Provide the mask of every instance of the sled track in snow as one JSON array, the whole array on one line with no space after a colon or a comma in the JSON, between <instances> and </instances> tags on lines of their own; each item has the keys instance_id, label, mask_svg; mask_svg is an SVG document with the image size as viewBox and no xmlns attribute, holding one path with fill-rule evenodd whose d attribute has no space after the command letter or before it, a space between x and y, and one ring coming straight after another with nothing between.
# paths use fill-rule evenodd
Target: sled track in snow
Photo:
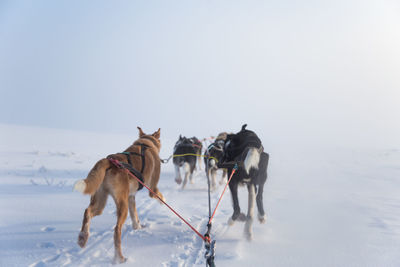
<instances>
[{"instance_id":1,"label":"sled track in snow","mask_svg":"<svg viewBox=\"0 0 400 267\"><path fill-rule=\"evenodd\" d=\"M92 259L96 259L96 265L111 265L114 254L114 232L115 222L109 229L98 232L94 232L90 234L88 242L85 248L80 248L76 243L76 246L72 248L62 248L58 250L59 252L54 256L48 257L31 264L29 267L60 266L90 266ZM148 202L144 201L140 206L137 206L139 218L144 218L150 213L151 209L154 205L158 204L158 200L153 200ZM137 231L132 229L132 226L129 214L127 220L123 227L121 235L121 240L124 240L130 231ZM80 232L76 231L76 238ZM129 255L127 255L129 262ZM115 209L114 211L111 213L115 213ZM105 258L103 259L99 260L101 258Z\"/></svg>"},{"instance_id":2,"label":"sled track in snow","mask_svg":"<svg viewBox=\"0 0 400 267\"><path fill-rule=\"evenodd\" d=\"M158 200L153 199L142 199L142 201L137 203L138 215L145 227L140 230L133 230L129 214L123 227L122 232L123 251L128 260L127 264L133 264L136 260L137 254L132 252L130 247L126 247L126 244L133 241L128 239L131 234L139 239L151 237L169 243L174 246L173 253L168 260L158 263L162 266L169 267L179 267L200 266L205 265L204 253L205 255L204 242L198 236L173 214L168 211L161 215L155 211L155 205L160 205ZM30 267L58 266L89 266L94 264L96 266L110 266L114 255L114 231L115 221L112 221L112 225L105 230L92 232L90 236L86 247L82 249L77 245L66 247L62 247L57 250L57 254L49 257L44 258L31 264ZM208 220L208 210L207 203L202 200L188 209L186 206L182 207L182 216L186 219L201 233L205 233ZM177 192L175 187L164 188L163 193L167 200L175 194L183 194L190 190L201 190L201 197L206 199L206 193L203 182L204 174L196 173L194 187ZM214 223L211 234L212 239L217 239L224 234L228 227L226 223ZM223 189L221 185L216 192L213 192L211 196L212 206L216 204ZM170 237L166 236L156 236L158 227L165 227L170 230ZM201 214L188 212L191 208L205 211ZM79 230L75 234L71 239L77 238ZM109 210L108 213L115 213L115 209ZM198 189L199 184L204 189ZM159 206L162 210L166 207ZM218 252L218 241L217 243L217 254ZM225 211L219 210L225 214ZM151 230L154 225L155 229Z\"/></svg>"},{"instance_id":3,"label":"sled track in snow","mask_svg":"<svg viewBox=\"0 0 400 267\"><path fill-rule=\"evenodd\" d=\"M180 267L201 266L205 265L205 260L204 256L205 252L204 245L204 241L196 235L190 230L185 231L186 234L191 236L190 242L183 240L184 241L180 248L180 249L185 252L181 253L174 254L171 260L162 264L162 266L169 267ZM202 217L195 215L191 216L189 221L198 223L192 225L201 233L205 233L207 228L208 216ZM218 237L223 235L228 229L228 225L225 223L221 224L213 224L211 234L212 239L218 239ZM211 198L213 209L217 202L224 188L219 186L218 191L212 193ZM199 178L198 174L194 177ZM204 206L208 205L205 201Z\"/></svg>"}]
</instances>

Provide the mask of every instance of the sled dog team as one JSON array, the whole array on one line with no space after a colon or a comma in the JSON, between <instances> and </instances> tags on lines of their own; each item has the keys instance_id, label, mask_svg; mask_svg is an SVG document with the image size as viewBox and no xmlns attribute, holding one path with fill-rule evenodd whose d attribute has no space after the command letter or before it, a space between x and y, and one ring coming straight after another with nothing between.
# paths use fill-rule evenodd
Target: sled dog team
<instances>
[{"instance_id":1,"label":"sled dog team","mask_svg":"<svg viewBox=\"0 0 400 267\"><path fill-rule=\"evenodd\" d=\"M189 180L193 184L193 173L198 162L200 169L201 157L204 157L205 170L212 190L216 188L216 170L223 169L222 184L225 180L226 174L230 175L235 167L236 171L229 184L233 205L233 214L227 222L230 226L236 221L245 221L244 235L248 240L252 240L252 227L255 205L257 205L258 213L258 219L261 223L265 223L266 217L263 206L263 190L267 177L267 170L269 155L265 153L261 142L257 135L252 131L246 129L247 125L243 125L241 130L237 134L220 133L212 144L208 146L202 156L202 144L196 137L188 138L180 136L174 147L173 154L173 161L176 176L175 181L184 188ZM110 155L98 161L90 171L86 179L77 181L74 186L75 190L91 196L89 205L84 213L82 227L78 237L78 245L83 248L88 241L91 218L102 213L109 194L114 199L116 206L117 221L114 232L114 243L115 251L113 263L123 263L127 259L122 255L121 242L121 230L129 212L134 230L141 228L136 208L135 193L144 186L126 172L112 164L110 160L116 160L127 166L129 170L154 192L149 194L149 197L158 199L156 195L165 201L164 197L157 187L160 177L161 161L159 155L161 146L160 137L160 128L152 134L145 134L139 126L139 138L123 152ZM240 184L246 185L248 190L248 208L247 215L241 212L238 197L238 188ZM183 170L183 181L181 174Z\"/></svg>"}]
</instances>

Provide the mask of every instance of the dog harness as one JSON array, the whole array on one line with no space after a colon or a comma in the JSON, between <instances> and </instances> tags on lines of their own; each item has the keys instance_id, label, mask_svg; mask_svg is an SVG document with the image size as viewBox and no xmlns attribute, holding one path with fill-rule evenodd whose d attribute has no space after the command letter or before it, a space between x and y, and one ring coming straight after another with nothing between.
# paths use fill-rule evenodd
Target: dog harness
<instances>
[{"instance_id":1,"label":"dog harness","mask_svg":"<svg viewBox=\"0 0 400 267\"><path fill-rule=\"evenodd\" d=\"M140 154L135 152L122 152L119 154L123 154L126 156L128 163L125 163L121 162L122 165L126 168L133 174L137 177L144 183L143 174L142 176L145 166L145 153L146 149L150 146L148 146L144 144L140 144L141 148L141 152ZM141 170L140 172L133 167L131 159L131 156L140 156L142 161L142 165ZM140 182L138 190L140 190L144 187L143 186Z\"/></svg>"}]
</instances>

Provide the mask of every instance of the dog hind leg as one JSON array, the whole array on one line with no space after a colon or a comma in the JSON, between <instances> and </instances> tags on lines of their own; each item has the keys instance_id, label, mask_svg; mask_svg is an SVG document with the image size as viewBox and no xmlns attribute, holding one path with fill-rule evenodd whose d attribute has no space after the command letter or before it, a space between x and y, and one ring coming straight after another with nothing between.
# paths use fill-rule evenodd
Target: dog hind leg
<instances>
[{"instance_id":1,"label":"dog hind leg","mask_svg":"<svg viewBox=\"0 0 400 267\"><path fill-rule=\"evenodd\" d=\"M263 192L265 183L267 179L267 168L269 159L269 155L266 153L262 153L261 155L260 168L258 175L258 179L259 183L256 199L258 211L258 219L260 223L265 223L266 219L266 216L264 211L263 202Z\"/></svg>"},{"instance_id":2,"label":"dog hind leg","mask_svg":"<svg viewBox=\"0 0 400 267\"><path fill-rule=\"evenodd\" d=\"M175 180L177 184L181 184L182 182L181 174L180 171L180 167L178 165L174 165L175 169L175 178L176 176Z\"/></svg>"},{"instance_id":3,"label":"dog hind leg","mask_svg":"<svg viewBox=\"0 0 400 267\"><path fill-rule=\"evenodd\" d=\"M251 184L248 185L248 211L245 226L244 231L245 237L248 239L246 240L251 240L253 235L252 230L253 219L254 215L255 201L255 185L251 183Z\"/></svg>"},{"instance_id":4,"label":"dog hind leg","mask_svg":"<svg viewBox=\"0 0 400 267\"><path fill-rule=\"evenodd\" d=\"M133 195L129 196L129 211L132 222L132 226L134 230L141 229L141 227L137 212L136 205L135 197L136 196Z\"/></svg>"},{"instance_id":5,"label":"dog hind leg","mask_svg":"<svg viewBox=\"0 0 400 267\"><path fill-rule=\"evenodd\" d=\"M196 166L196 164L194 161L193 165L190 166L190 172L189 179L191 184L192 184L194 183L193 176L194 171Z\"/></svg>"},{"instance_id":6,"label":"dog hind leg","mask_svg":"<svg viewBox=\"0 0 400 267\"><path fill-rule=\"evenodd\" d=\"M127 262L126 261L127 259L122 255L121 242L121 234L123 225L127 217L128 213L128 198L124 196L123 195L120 199L115 201L116 202L117 210L117 223L114 232L114 238L115 254L113 262L114 264Z\"/></svg>"},{"instance_id":7,"label":"dog hind leg","mask_svg":"<svg viewBox=\"0 0 400 267\"><path fill-rule=\"evenodd\" d=\"M247 239L247 240L251 240L253 237L253 229L252 229L254 213L254 209L256 197L255 188L254 184L249 184L247 187L247 188L249 192L249 197L247 215L246 222L244 228L244 234Z\"/></svg>"},{"instance_id":8,"label":"dog hind leg","mask_svg":"<svg viewBox=\"0 0 400 267\"><path fill-rule=\"evenodd\" d=\"M243 221L244 221L246 216L242 213L241 214L240 209L238 197L238 182L236 181L231 181L231 182L229 185L230 191L231 191L233 206L234 211L232 216L230 217L228 221L228 225L233 225L236 220Z\"/></svg>"},{"instance_id":9,"label":"dog hind leg","mask_svg":"<svg viewBox=\"0 0 400 267\"><path fill-rule=\"evenodd\" d=\"M92 217L96 216L101 214L106 204L107 199L108 195L103 188L100 188L91 198L91 200L89 205L87 209L85 210L82 225L81 232L79 233L78 240L78 245L83 248L86 244L88 240L89 235L90 223Z\"/></svg>"},{"instance_id":10,"label":"dog hind leg","mask_svg":"<svg viewBox=\"0 0 400 267\"><path fill-rule=\"evenodd\" d=\"M185 162L182 167L183 167L184 174L184 178L182 186L182 189L184 189L188 181L188 178L190 174L190 168L189 163Z\"/></svg>"},{"instance_id":11,"label":"dog hind leg","mask_svg":"<svg viewBox=\"0 0 400 267\"><path fill-rule=\"evenodd\" d=\"M201 164L202 160L202 157L198 156L197 158L199 169L200 170L202 170ZM201 151L200 149L197 153L201 155Z\"/></svg>"},{"instance_id":12,"label":"dog hind leg","mask_svg":"<svg viewBox=\"0 0 400 267\"><path fill-rule=\"evenodd\" d=\"M266 217L263 205L263 190L264 184L260 184L259 187L256 198L257 205L258 211L258 219L260 223L265 223L266 219Z\"/></svg>"}]
</instances>

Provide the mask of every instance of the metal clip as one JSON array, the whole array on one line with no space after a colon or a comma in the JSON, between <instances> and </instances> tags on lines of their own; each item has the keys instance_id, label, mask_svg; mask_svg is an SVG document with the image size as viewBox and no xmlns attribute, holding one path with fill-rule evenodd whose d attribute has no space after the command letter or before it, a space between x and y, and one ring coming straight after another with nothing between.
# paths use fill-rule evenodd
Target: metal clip
<instances>
[{"instance_id":1,"label":"metal clip","mask_svg":"<svg viewBox=\"0 0 400 267\"><path fill-rule=\"evenodd\" d=\"M206 266L213 267L215 267L214 259L215 257L215 253L216 241L214 240L210 242L206 242L205 245L206 251L205 255L206 261Z\"/></svg>"},{"instance_id":2,"label":"metal clip","mask_svg":"<svg viewBox=\"0 0 400 267\"><path fill-rule=\"evenodd\" d=\"M165 163L164 164L169 162L169 161L172 157L172 155L166 159L160 159L161 163Z\"/></svg>"}]
</instances>

